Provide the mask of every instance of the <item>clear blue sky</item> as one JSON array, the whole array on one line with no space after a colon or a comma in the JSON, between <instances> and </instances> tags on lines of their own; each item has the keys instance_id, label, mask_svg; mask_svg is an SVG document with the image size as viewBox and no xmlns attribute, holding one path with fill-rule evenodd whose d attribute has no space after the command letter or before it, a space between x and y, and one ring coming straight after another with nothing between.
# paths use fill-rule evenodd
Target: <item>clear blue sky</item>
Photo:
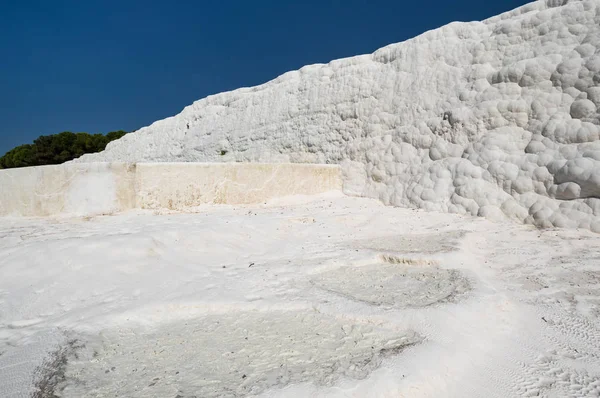
<instances>
[{"instance_id":1,"label":"clear blue sky","mask_svg":"<svg viewBox=\"0 0 600 398\"><path fill-rule=\"evenodd\" d=\"M56 1L1 0L0 5L0 156L14 146L29 142L41 135L68 131L105 132L122 129L131 131L177 113L185 106L208 95L241 87L259 84L307 64L328 62L333 59L372 52L380 47L407 39L452 21L480 20L525 4L527 0L422 0L418 1L388 0L210 0L130 1L98 0Z\"/></svg>"}]
</instances>

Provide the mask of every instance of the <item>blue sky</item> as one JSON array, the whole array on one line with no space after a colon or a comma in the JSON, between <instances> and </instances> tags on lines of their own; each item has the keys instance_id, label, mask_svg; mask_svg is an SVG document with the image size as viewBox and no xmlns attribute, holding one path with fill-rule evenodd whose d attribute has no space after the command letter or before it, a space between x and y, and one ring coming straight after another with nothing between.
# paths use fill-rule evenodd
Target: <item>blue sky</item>
<instances>
[{"instance_id":1,"label":"blue sky","mask_svg":"<svg viewBox=\"0 0 600 398\"><path fill-rule=\"evenodd\" d=\"M267 0L123 1L103 0L53 1L1 0L0 5L0 155L16 145L28 143L40 135L69 131L104 132L121 129L134 130L158 120L175 114L192 102L208 95L241 87L259 84L307 64L328 62L333 59L372 52L380 47L407 39L452 21L480 20L528 3L522 0L423 0L419 1L387 0Z\"/></svg>"}]
</instances>

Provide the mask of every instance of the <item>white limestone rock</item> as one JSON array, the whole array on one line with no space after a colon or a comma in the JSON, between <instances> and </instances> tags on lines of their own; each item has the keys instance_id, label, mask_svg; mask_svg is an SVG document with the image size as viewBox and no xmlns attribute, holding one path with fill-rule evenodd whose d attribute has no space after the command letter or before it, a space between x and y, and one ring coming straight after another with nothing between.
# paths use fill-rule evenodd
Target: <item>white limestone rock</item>
<instances>
[{"instance_id":1,"label":"white limestone rock","mask_svg":"<svg viewBox=\"0 0 600 398\"><path fill-rule=\"evenodd\" d=\"M108 145L103 153L83 156L79 161L139 161L288 162L340 163L345 168L346 192L376 198L387 204L499 218L499 214L539 226L580 227L600 231L600 4L600 0L541 0L482 22L453 23L402 43L390 45L371 54L333 61L325 65L312 65L285 74L263 85L210 96L185 108L179 115L157 122Z\"/></svg>"}]
</instances>

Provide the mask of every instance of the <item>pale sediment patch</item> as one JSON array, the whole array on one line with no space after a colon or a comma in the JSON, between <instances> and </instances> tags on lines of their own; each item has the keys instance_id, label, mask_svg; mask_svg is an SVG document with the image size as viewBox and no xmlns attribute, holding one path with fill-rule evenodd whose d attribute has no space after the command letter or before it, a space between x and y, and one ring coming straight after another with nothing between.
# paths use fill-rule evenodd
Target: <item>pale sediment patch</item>
<instances>
[{"instance_id":1,"label":"pale sediment patch","mask_svg":"<svg viewBox=\"0 0 600 398\"><path fill-rule=\"evenodd\" d=\"M379 326L307 311L283 311L255 312L249 311L206 315L201 317L164 324L152 329L119 328L104 331L98 336L88 336L85 348L81 350L79 359L73 359L66 368L64 386L61 390L64 397L109 396L145 397L149 396L182 397L234 397L260 393L272 388L281 388L289 384L311 382L317 385L331 385L341 378L363 379L380 366L384 358L401 353L404 348L422 341L413 331L399 330L389 326Z\"/></svg>"},{"instance_id":2,"label":"pale sediment patch","mask_svg":"<svg viewBox=\"0 0 600 398\"><path fill-rule=\"evenodd\" d=\"M311 281L315 286L330 292L341 295L349 299L363 302L373 305L397 308L417 308L445 302L453 302L470 290L470 284L467 278L457 270L426 266L412 266L399 263L380 263L363 266L341 267L327 271L315 276ZM410 263L410 259L405 260Z\"/></svg>"}]
</instances>

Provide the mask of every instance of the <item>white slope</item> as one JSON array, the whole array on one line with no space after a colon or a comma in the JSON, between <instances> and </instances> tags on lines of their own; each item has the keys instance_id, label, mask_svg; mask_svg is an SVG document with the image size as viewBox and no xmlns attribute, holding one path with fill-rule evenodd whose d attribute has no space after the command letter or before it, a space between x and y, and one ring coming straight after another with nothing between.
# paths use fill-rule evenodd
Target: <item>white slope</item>
<instances>
[{"instance_id":1,"label":"white slope","mask_svg":"<svg viewBox=\"0 0 600 398\"><path fill-rule=\"evenodd\" d=\"M454 23L407 41L382 48L372 54L337 60L325 65L312 65L283 75L266 84L207 97L185 108L179 115L155 123L109 145L103 153L83 156L79 161L237 161L341 163L346 173L346 193L381 199L386 204L497 218L507 217L539 226L580 227L600 232L600 28L600 0L548 0L536 2L482 22Z\"/></svg>"},{"instance_id":2,"label":"white slope","mask_svg":"<svg viewBox=\"0 0 600 398\"><path fill-rule=\"evenodd\" d=\"M386 207L376 201L360 198L322 197L315 201L250 207L206 206L194 214L126 214L88 219L0 219L0 397L29 397L179 397L445 397L598 397L600 393L600 239L590 231L548 230L440 213Z\"/></svg>"}]
</instances>

